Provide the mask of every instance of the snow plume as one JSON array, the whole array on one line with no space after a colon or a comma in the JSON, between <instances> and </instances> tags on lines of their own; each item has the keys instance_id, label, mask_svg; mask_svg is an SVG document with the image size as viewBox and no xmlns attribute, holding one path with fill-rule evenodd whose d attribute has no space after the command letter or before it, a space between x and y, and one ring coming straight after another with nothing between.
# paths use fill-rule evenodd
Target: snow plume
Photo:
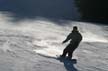
<instances>
[{"instance_id":1,"label":"snow plume","mask_svg":"<svg viewBox=\"0 0 108 71\"><path fill-rule=\"evenodd\" d=\"M107 43L108 42L108 38L105 36L108 34L106 30L103 30L104 26L105 25L98 25L89 23L85 23L79 22L80 23L77 22L79 27L82 27L80 29L82 33L84 38L83 41L86 42L98 42Z\"/></svg>"},{"instance_id":2,"label":"snow plume","mask_svg":"<svg viewBox=\"0 0 108 71\"><path fill-rule=\"evenodd\" d=\"M17 35L17 36L22 34L22 35L34 38L30 40L33 41L29 44L32 44L34 47L33 51L37 51L35 52L45 54L47 55L54 56L57 54L60 54L63 49L66 45L62 45L61 43L71 31L73 26L75 25L79 27L79 29L83 36L83 42L99 42L106 43L108 42L108 38L104 36L108 33L104 32L105 30L101 29L104 27L102 26L96 25L89 23L76 22L70 21L68 23L64 23L65 25L66 26L62 25L59 25L54 22L50 21L50 20L38 18L37 20L37 18L33 20L28 19L17 22L11 22L12 18L8 17L8 15L4 14L0 14L0 28L2 31L0 32L3 36L3 34L6 35ZM6 48L2 48L4 51L9 50L11 50L7 45ZM8 42L10 40L9 38ZM9 32L4 32L7 31ZM2 30L6 30L4 31Z\"/></svg>"}]
</instances>

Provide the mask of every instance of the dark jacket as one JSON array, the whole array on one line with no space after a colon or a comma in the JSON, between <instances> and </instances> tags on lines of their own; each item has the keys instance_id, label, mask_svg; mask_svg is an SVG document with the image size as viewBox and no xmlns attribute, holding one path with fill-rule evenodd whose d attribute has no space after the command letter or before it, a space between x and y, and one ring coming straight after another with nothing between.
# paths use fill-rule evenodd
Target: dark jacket
<instances>
[{"instance_id":1,"label":"dark jacket","mask_svg":"<svg viewBox=\"0 0 108 71\"><path fill-rule=\"evenodd\" d=\"M78 43L79 44L82 39L82 35L78 32L80 31L72 31L63 42L64 43L70 40L71 40L70 43L71 44Z\"/></svg>"}]
</instances>

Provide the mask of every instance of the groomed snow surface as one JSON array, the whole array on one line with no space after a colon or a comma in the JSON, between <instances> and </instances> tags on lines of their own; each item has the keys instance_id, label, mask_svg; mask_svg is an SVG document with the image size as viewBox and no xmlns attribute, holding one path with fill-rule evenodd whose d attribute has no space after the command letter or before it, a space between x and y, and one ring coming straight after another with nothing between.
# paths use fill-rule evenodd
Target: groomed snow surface
<instances>
[{"instance_id":1,"label":"groomed snow surface","mask_svg":"<svg viewBox=\"0 0 108 71\"><path fill-rule=\"evenodd\" d=\"M17 22L9 22L6 17L2 17L1 19L0 17L1 22L0 23L0 71L108 71L108 27L107 29L108 26L102 25L96 25L88 23L79 22L75 22L69 21L61 24L65 24L66 25L58 25L57 23L49 21L41 20L28 20ZM61 44L61 43L71 31L74 25L76 25L80 28L79 29L83 36L83 40L79 46L79 47L74 53L74 59L77 59L77 63L61 62L60 61L56 59L56 55L60 55L68 43L66 44Z\"/></svg>"}]
</instances>

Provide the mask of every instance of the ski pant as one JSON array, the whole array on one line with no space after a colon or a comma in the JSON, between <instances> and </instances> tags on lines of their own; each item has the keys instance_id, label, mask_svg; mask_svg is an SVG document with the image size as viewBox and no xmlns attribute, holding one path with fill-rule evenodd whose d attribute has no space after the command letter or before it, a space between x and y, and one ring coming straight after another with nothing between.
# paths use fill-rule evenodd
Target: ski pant
<instances>
[{"instance_id":1,"label":"ski pant","mask_svg":"<svg viewBox=\"0 0 108 71\"><path fill-rule=\"evenodd\" d=\"M63 54L60 56L66 57L67 53L68 54L68 58L72 58L74 50L77 48L78 44L73 44L75 45L70 44L63 50Z\"/></svg>"}]
</instances>

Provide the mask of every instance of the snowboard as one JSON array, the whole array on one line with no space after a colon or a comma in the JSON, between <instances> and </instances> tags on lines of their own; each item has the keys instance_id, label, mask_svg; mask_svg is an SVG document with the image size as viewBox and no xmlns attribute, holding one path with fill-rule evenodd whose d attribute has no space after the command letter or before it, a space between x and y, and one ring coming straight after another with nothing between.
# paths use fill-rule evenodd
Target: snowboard
<instances>
[{"instance_id":1,"label":"snowboard","mask_svg":"<svg viewBox=\"0 0 108 71\"><path fill-rule=\"evenodd\" d=\"M56 55L58 61L59 60L61 62L71 62L75 64L77 63L77 59L71 59L66 56L67 57L61 57L61 55Z\"/></svg>"}]
</instances>

